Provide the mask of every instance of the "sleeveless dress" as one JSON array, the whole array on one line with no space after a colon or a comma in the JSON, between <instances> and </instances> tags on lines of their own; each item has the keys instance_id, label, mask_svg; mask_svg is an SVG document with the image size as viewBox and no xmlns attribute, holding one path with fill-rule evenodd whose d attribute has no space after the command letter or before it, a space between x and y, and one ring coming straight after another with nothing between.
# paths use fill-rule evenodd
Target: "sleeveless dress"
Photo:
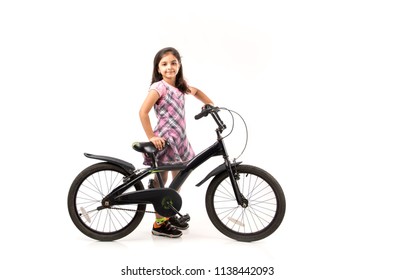
<instances>
[{"instance_id":1,"label":"sleeveless dress","mask_svg":"<svg viewBox=\"0 0 395 280\"><path fill-rule=\"evenodd\" d=\"M157 91L160 97L154 106L154 110L158 121L156 126L154 129L154 133L156 136L165 138L169 144L162 150L157 153L158 165L173 164L186 162L192 159L195 155L186 134L185 107L185 94L178 89L161 80L161 81L153 83L149 89ZM151 165L151 160L144 154L144 165Z\"/></svg>"}]
</instances>

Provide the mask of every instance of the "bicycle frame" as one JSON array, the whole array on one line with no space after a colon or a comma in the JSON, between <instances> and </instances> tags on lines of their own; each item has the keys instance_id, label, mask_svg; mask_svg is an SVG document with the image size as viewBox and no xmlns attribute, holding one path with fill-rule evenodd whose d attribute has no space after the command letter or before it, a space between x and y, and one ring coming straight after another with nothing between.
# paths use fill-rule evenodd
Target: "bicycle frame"
<instances>
[{"instance_id":1,"label":"bicycle frame","mask_svg":"<svg viewBox=\"0 0 395 280\"><path fill-rule=\"evenodd\" d=\"M151 189L126 193L124 192L136 183L149 175L155 173L158 178L160 186L160 189L168 189L178 191L190 174L199 166L212 157L222 155L225 162L213 170L200 182L195 186L200 186L201 185L210 178L223 172L227 172L231 181L233 190L238 204L245 208L248 202L242 195L238 187L233 168L242 162L231 163L221 134L225 127L218 115L216 111L210 113L218 125L216 131L217 137L217 141L212 145L197 155L187 163L182 165L166 165L149 167L144 169L134 170L129 176L124 179L125 184L122 184L115 189L103 199L103 206L107 207L111 205L143 203L153 203L153 200L157 200L159 194L158 189ZM168 188L164 188L161 172L173 170L181 170L170 184ZM160 195L164 195L163 190Z\"/></svg>"}]
</instances>

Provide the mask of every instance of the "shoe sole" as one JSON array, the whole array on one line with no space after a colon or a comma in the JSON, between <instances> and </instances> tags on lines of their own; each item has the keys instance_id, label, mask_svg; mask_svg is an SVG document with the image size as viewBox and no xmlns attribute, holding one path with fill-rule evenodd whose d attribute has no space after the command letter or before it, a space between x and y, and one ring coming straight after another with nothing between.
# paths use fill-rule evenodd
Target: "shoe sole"
<instances>
[{"instance_id":1,"label":"shoe sole","mask_svg":"<svg viewBox=\"0 0 395 280\"><path fill-rule=\"evenodd\" d=\"M182 236L182 233L178 235L172 235L158 232L154 231L152 231L152 234L156 236L161 236L171 238L177 238Z\"/></svg>"},{"instance_id":2,"label":"shoe sole","mask_svg":"<svg viewBox=\"0 0 395 280\"><path fill-rule=\"evenodd\" d=\"M179 227L172 224L172 226L176 228L177 229L181 230L185 230L189 228L189 224L187 227Z\"/></svg>"}]
</instances>

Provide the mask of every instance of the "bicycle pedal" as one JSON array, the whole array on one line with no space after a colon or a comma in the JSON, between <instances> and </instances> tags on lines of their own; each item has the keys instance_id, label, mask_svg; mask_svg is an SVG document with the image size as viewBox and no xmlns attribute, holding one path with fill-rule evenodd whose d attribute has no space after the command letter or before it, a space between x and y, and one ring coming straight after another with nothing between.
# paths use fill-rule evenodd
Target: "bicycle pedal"
<instances>
[{"instance_id":1,"label":"bicycle pedal","mask_svg":"<svg viewBox=\"0 0 395 280\"><path fill-rule=\"evenodd\" d=\"M184 214L186 215L182 215L179 219L179 220L181 223L185 222L189 222L190 221L190 217L189 214Z\"/></svg>"},{"instance_id":2,"label":"bicycle pedal","mask_svg":"<svg viewBox=\"0 0 395 280\"><path fill-rule=\"evenodd\" d=\"M154 187L154 180L153 179L149 179L148 184L148 189L153 189Z\"/></svg>"}]
</instances>

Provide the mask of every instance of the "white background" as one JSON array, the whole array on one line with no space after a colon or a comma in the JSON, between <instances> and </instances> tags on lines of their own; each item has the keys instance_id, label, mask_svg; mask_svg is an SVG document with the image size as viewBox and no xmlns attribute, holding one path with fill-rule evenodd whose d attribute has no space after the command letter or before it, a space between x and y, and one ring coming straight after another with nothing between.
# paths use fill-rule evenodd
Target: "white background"
<instances>
[{"instance_id":1,"label":"white background","mask_svg":"<svg viewBox=\"0 0 395 280\"><path fill-rule=\"evenodd\" d=\"M213 269L217 266L275 266L275 274L271 279L304 279L363 278L393 279L394 230L393 226L394 150L394 76L395 72L394 11L389 1L245 1L2 1L0 5L1 181L1 240L2 274L9 279L37 278L122 279L121 269L127 267L172 267ZM70 183L82 169L96 162L83 157L84 152L114 156L141 166L141 156L131 149L131 142L146 140L138 118L138 111L149 87L153 57L158 50L168 46L176 47L183 57L184 73L190 84L199 87L219 105L235 110L244 116L249 128L248 148L239 160L260 166L274 175L283 187L288 203L284 222L273 235L259 242L241 243L223 236L209 222L204 205L205 185L199 188L193 186L220 162L214 160L196 170L182 188L183 210L191 215L190 229L178 240L151 237L152 214L147 214L141 224L132 234L117 242L103 243L88 239L74 227L67 213L66 199ZM215 140L211 120L194 121L193 116L200 111L201 104L190 96L187 100L188 133L195 150L199 152ZM229 150L235 157L240 153L244 130L240 124L228 140ZM259 279L263 277L238 276L243 279ZM212 275L199 279L226 278Z\"/></svg>"}]
</instances>

